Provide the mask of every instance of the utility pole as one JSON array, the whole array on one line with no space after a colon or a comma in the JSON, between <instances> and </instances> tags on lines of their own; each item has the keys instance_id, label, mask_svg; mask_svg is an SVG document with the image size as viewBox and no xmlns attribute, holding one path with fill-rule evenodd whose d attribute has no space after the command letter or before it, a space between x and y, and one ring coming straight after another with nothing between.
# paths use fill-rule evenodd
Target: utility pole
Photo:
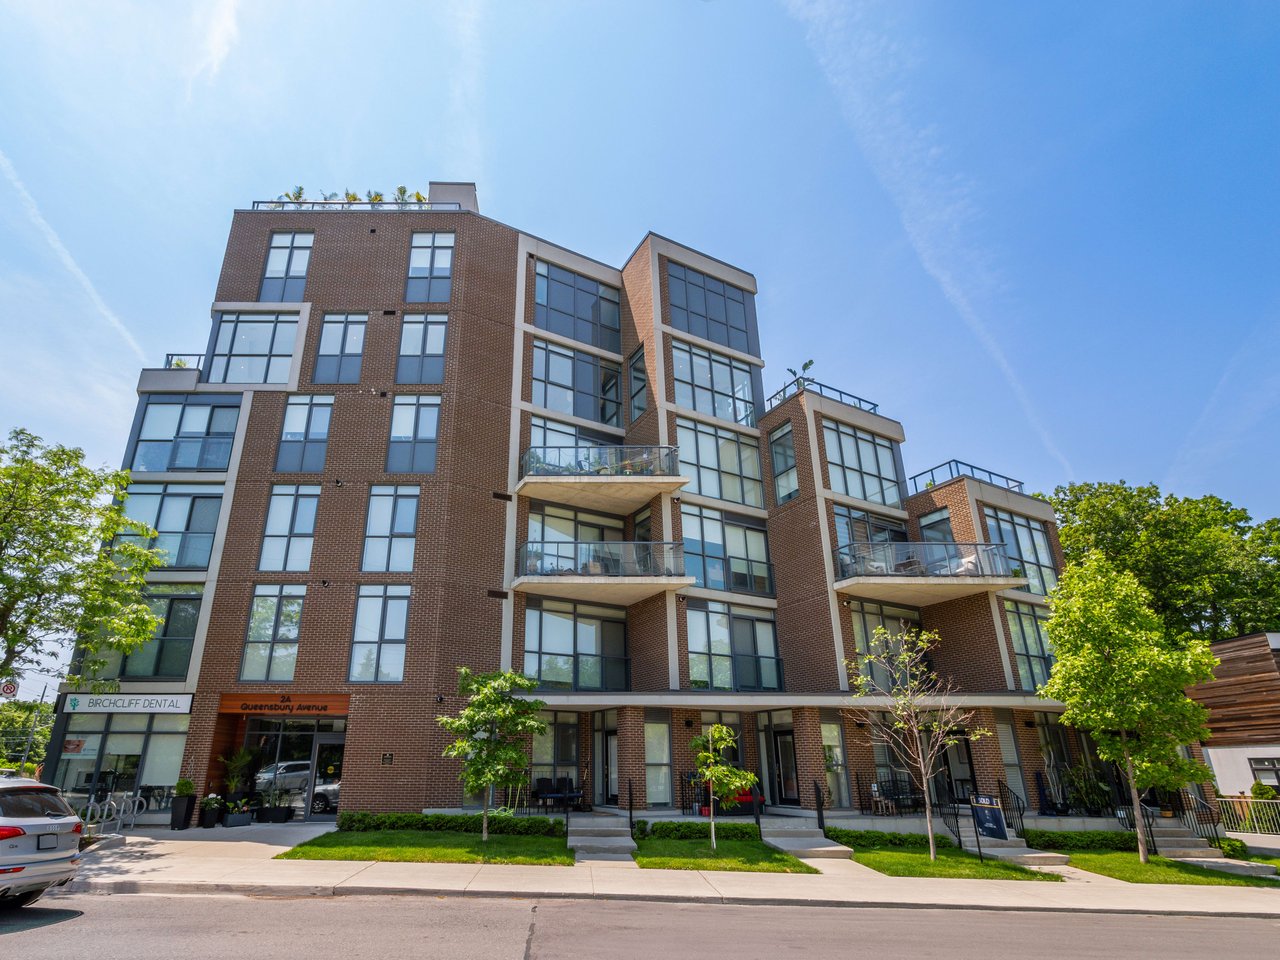
<instances>
[{"instance_id":1,"label":"utility pole","mask_svg":"<svg viewBox=\"0 0 1280 960\"><path fill-rule=\"evenodd\" d=\"M47 682L43 687L41 696L37 706L33 709L31 722L22 758L19 767L19 771L24 771L30 752L33 743L35 727L47 692Z\"/></svg>"}]
</instances>

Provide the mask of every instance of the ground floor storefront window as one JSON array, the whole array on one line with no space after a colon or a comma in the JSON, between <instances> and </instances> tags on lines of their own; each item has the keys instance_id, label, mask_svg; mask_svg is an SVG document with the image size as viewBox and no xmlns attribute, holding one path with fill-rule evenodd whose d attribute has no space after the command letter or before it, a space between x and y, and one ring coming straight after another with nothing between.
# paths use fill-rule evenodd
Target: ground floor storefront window
<instances>
[{"instance_id":1,"label":"ground floor storefront window","mask_svg":"<svg viewBox=\"0 0 1280 960\"><path fill-rule=\"evenodd\" d=\"M110 798L140 797L145 803L137 822L167 822L174 787L179 777L189 722L188 714L108 713L74 713L67 717L66 730L60 748L53 783L63 791L77 811L92 801L102 802Z\"/></svg>"},{"instance_id":2,"label":"ground floor storefront window","mask_svg":"<svg viewBox=\"0 0 1280 960\"><path fill-rule=\"evenodd\" d=\"M251 782L248 787L265 805L291 807L296 819L328 819L336 816L339 807L346 725L344 718L313 720L248 717L244 744L256 755Z\"/></svg>"}]
</instances>

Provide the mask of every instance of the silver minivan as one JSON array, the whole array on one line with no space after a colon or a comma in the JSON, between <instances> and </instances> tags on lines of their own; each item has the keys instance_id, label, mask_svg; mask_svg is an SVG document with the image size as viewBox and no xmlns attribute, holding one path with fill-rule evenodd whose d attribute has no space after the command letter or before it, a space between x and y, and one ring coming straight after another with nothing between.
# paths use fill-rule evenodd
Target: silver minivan
<instances>
[{"instance_id":1,"label":"silver minivan","mask_svg":"<svg viewBox=\"0 0 1280 960\"><path fill-rule=\"evenodd\" d=\"M54 787L26 778L0 777L0 909L24 906L34 902L50 887L66 885L75 875L80 861L80 841L83 829L82 821Z\"/></svg>"}]
</instances>

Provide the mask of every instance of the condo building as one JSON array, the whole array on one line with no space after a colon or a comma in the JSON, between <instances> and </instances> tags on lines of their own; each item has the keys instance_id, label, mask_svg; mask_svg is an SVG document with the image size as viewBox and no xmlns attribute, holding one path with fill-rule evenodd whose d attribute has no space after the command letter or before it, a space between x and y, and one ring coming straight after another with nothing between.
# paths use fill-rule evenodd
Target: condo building
<instances>
[{"instance_id":1,"label":"condo building","mask_svg":"<svg viewBox=\"0 0 1280 960\"><path fill-rule=\"evenodd\" d=\"M179 776L221 792L227 756L246 746L255 756L255 785L277 789L300 817L326 818L341 810L454 809L468 804L436 717L458 711L457 668L518 670L537 681L549 731L530 745L533 781L566 779L594 805L680 808L694 763L689 740L714 722L739 733L737 761L758 774L768 806L879 812L906 798L904 765L873 737L869 716L889 703L881 694L852 699L846 664L880 626L932 629L941 636L932 664L989 735L952 747L931 788L952 799L1003 789L1039 806L1083 747L1036 691L1052 664L1043 624L1062 558L1051 509L1008 477L955 460L914 475L904 460L905 432L891 408L804 377L767 392L759 325L754 275L650 232L623 264L606 264L479 214L474 184L433 183L426 203L259 202L235 212L208 327L174 327L175 346L191 350L139 375L137 409L123 463L132 472L126 511L155 529L168 563L150 575L149 595L164 624L151 642L108 667L119 688L107 696L64 690L44 777L74 796L136 795L161 820Z\"/></svg>"}]
</instances>

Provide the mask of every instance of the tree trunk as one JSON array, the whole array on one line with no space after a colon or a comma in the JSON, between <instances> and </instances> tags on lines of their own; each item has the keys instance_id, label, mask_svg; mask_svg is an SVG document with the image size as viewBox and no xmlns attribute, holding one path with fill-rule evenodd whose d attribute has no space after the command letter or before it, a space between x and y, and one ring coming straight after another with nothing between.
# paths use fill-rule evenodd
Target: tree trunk
<instances>
[{"instance_id":1,"label":"tree trunk","mask_svg":"<svg viewBox=\"0 0 1280 960\"><path fill-rule=\"evenodd\" d=\"M1130 795L1134 810L1135 824L1138 840L1138 851L1140 862L1146 865L1149 861L1149 855L1147 847L1147 839L1145 831L1145 819L1136 782L1134 766L1127 745L1127 738L1122 733L1122 737L1126 742L1124 749L1124 756L1127 776L1129 780Z\"/></svg>"},{"instance_id":2,"label":"tree trunk","mask_svg":"<svg viewBox=\"0 0 1280 960\"><path fill-rule=\"evenodd\" d=\"M925 819L926 830L928 838L929 854L931 862L937 860L937 855L936 842L932 825L932 803L927 780L924 787Z\"/></svg>"},{"instance_id":3,"label":"tree trunk","mask_svg":"<svg viewBox=\"0 0 1280 960\"><path fill-rule=\"evenodd\" d=\"M487 842L488 838L489 805L490 795L490 788L486 787L483 792L482 829L482 842Z\"/></svg>"},{"instance_id":4,"label":"tree trunk","mask_svg":"<svg viewBox=\"0 0 1280 960\"><path fill-rule=\"evenodd\" d=\"M714 814L715 810L715 796L712 790L710 781L708 781L707 787L711 845L714 853L717 849L716 845L715 822Z\"/></svg>"}]
</instances>

